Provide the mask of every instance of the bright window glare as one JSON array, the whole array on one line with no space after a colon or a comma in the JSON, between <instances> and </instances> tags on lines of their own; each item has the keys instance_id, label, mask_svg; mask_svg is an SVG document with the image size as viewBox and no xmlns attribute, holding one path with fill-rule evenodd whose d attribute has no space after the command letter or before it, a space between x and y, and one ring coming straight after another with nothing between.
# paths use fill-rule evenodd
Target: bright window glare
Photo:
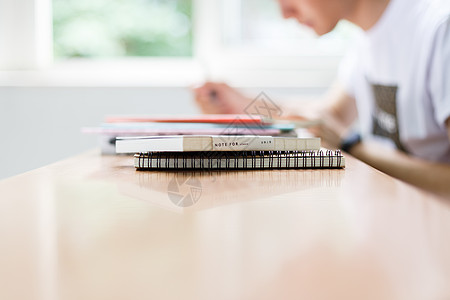
<instances>
[{"instance_id":1,"label":"bright window glare","mask_svg":"<svg viewBox=\"0 0 450 300\"><path fill-rule=\"evenodd\" d=\"M358 31L355 26L347 22L342 22L330 33L322 37L318 38L312 30L297 23L294 19L283 20L279 5L275 0L228 0L230 13L229 18L238 19L235 17L231 17L234 13L239 16L240 22L234 22L225 30L226 36L226 41L228 45L238 47L255 47L260 50L280 54L306 54L311 53L315 54L338 53L342 53L350 41L351 41Z\"/></svg>"},{"instance_id":2,"label":"bright window glare","mask_svg":"<svg viewBox=\"0 0 450 300\"><path fill-rule=\"evenodd\" d=\"M53 20L54 52L56 58L68 58L77 57L100 58L132 56L165 56L169 57L192 56L192 0L53 0Z\"/></svg>"}]
</instances>

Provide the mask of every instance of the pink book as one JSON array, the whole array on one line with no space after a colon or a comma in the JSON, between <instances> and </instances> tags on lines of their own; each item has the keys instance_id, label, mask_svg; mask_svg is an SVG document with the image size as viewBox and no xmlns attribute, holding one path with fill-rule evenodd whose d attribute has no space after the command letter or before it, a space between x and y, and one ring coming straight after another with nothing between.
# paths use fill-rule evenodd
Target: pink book
<instances>
[{"instance_id":1,"label":"pink book","mask_svg":"<svg viewBox=\"0 0 450 300\"><path fill-rule=\"evenodd\" d=\"M176 123L204 123L227 124L233 123L256 124L272 124L271 120L259 115L233 114L202 114L198 115L146 115L138 116L140 115L120 116L108 116L105 118L105 122L110 123L139 122L153 122Z\"/></svg>"}]
</instances>

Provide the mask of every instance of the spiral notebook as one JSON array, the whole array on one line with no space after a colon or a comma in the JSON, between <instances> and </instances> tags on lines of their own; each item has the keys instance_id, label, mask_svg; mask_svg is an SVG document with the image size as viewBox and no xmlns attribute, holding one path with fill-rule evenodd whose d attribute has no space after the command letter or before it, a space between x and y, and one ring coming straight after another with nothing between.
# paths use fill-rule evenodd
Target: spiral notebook
<instances>
[{"instance_id":1,"label":"spiral notebook","mask_svg":"<svg viewBox=\"0 0 450 300\"><path fill-rule=\"evenodd\" d=\"M217 151L195 152L157 152L139 153L134 156L134 166L139 170L161 169L165 170L170 169L192 169L201 170L224 169L292 169L329 168L345 168L345 159L340 150L333 151L324 149L320 150L306 151L231 151L225 152Z\"/></svg>"}]
</instances>

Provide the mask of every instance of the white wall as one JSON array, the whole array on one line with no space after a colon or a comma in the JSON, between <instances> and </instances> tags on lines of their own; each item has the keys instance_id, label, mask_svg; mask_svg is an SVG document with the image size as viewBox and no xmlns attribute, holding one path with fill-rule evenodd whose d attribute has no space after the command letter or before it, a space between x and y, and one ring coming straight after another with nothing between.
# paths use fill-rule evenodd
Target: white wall
<instances>
[{"instance_id":1,"label":"white wall","mask_svg":"<svg viewBox=\"0 0 450 300\"><path fill-rule=\"evenodd\" d=\"M190 91L184 88L119 88L39 87L0 87L0 179L12 176L97 147L97 137L80 133L81 127L100 125L105 115L114 114L146 114L169 113L179 114L198 113L197 109L193 103ZM317 94L320 90L278 89L269 89L254 88L245 90L249 96L257 96L262 90L275 99L287 95L302 93Z\"/></svg>"}]
</instances>

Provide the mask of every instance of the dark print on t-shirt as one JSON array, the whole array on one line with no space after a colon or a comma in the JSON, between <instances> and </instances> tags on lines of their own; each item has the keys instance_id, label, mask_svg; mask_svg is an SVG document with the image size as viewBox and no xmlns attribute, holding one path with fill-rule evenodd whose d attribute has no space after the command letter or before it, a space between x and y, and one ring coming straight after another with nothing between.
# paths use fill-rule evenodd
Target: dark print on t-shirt
<instances>
[{"instance_id":1,"label":"dark print on t-shirt","mask_svg":"<svg viewBox=\"0 0 450 300\"><path fill-rule=\"evenodd\" d=\"M374 94L375 104L374 113L372 117L373 121L373 135L384 137L391 139L395 144L399 150L406 151L400 141L399 134L399 130L397 112L397 92L398 88L395 86L385 86L372 84L372 89Z\"/></svg>"}]
</instances>

